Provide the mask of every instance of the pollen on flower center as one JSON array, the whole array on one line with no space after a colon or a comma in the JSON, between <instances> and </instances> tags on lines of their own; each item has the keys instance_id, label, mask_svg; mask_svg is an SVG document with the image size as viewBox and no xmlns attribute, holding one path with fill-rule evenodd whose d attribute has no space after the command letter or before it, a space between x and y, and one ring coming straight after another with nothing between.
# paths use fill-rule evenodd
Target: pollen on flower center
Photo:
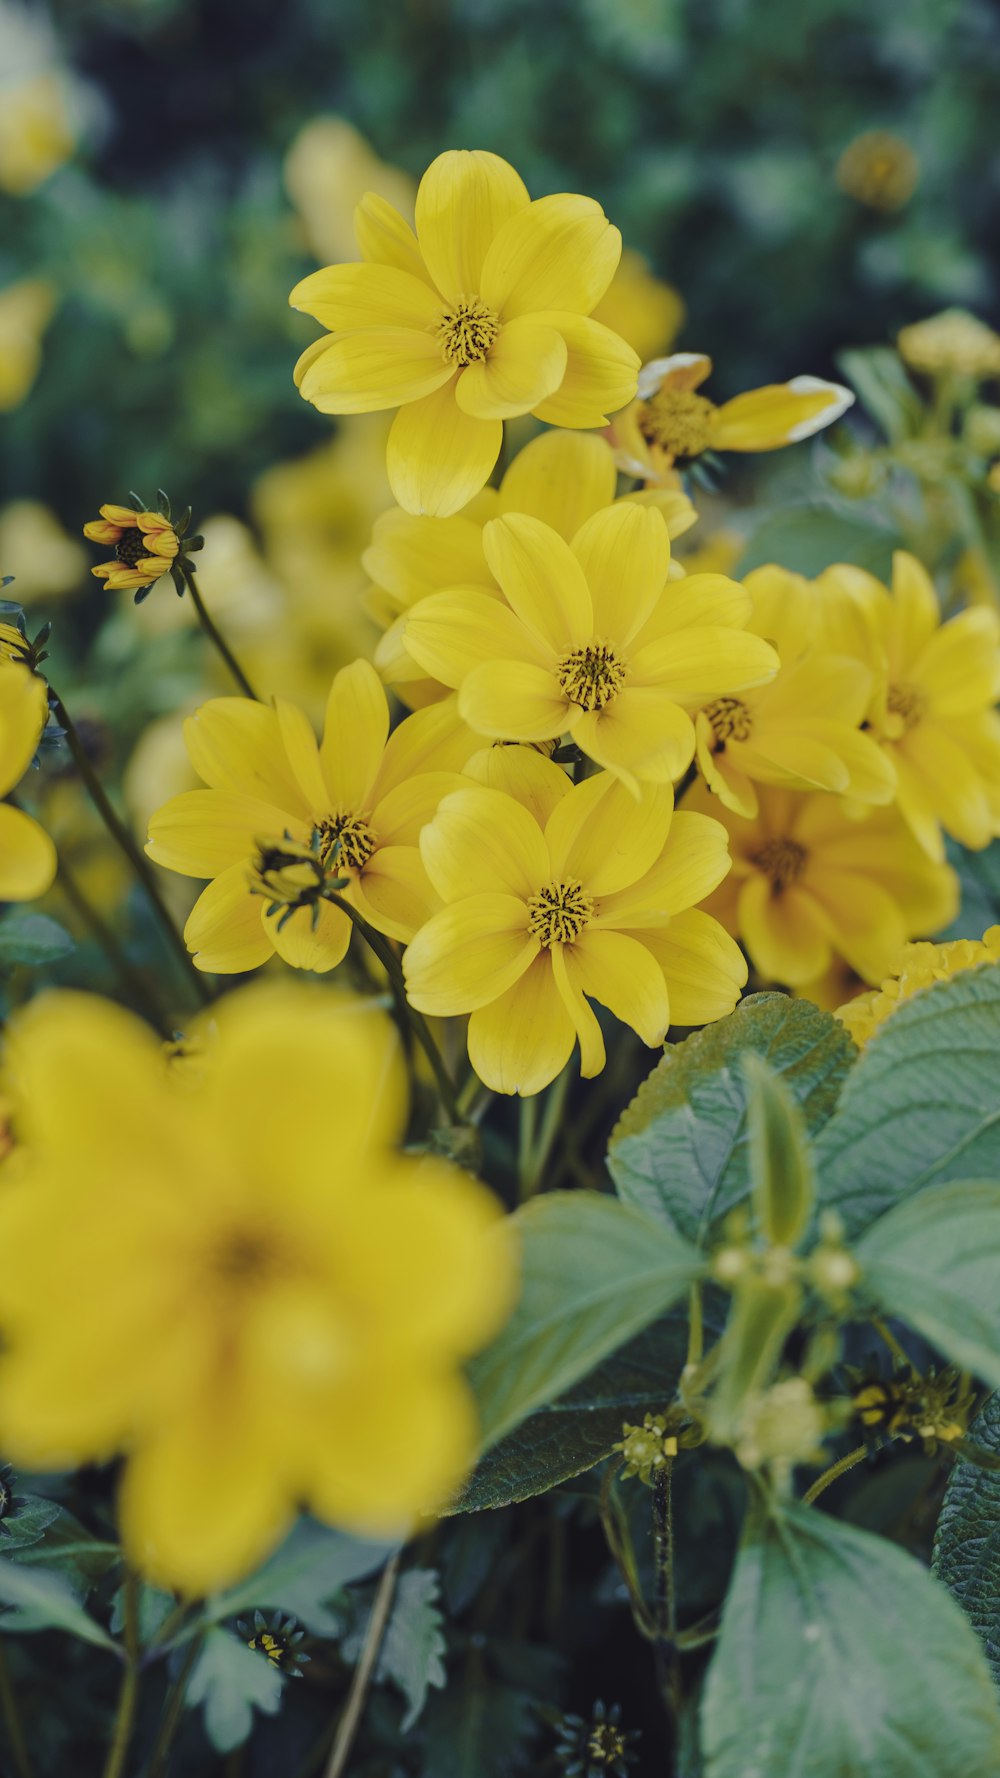
<instances>
[{"instance_id":1,"label":"pollen on flower center","mask_svg":"<svg viewBox=\"0 0 1000 1778\"><path fill-rule=\"evenodd\" d=\"M752 863L765 875L771 879L772 894L779 895L799 879L805 867L808 856L806 849L792 839L771 839L753 856Z\"/></svg>"},{"instance_id":2,"label":"pollen on flower center","mask_svg":"<svg viewBox=\"0 0 1000 1778\"><path fill-rule=\"evenodd\" d=\"M724 749L728 740L745 741L751 737L753 726L751 714L747 706L740 699L722 696L706 707L704 713L712 727L714 738L713 752L718 752Z\"/></svg>"},{"instance_id":3,"label":"pollen on flower center","mask_svg":"<svg viewBox=\"0 0 1000 1778\"><path fill-rule=\"evenodd\" d=\"M501 323L498 315L477 297L460 297L453 307L444 311L435 330L445 359L463 368L484 360L499 334Z\"/></svg>"},{"instance_id":4,"label":"pollen on flower center","mask_svg":"<svg viewBox=\"0 0 1000 1778\"><path fill-rule=\"evenodd\" d=\"M620 691L626 676L626 668L607 643L595 641L574 649L559 662L555 672L556 679L569 700L588 712L603 709Z\"/></svg>"},{"instance_id":5,"label":"pollen on flower center","mask_svg":"<svg viewBox=\"0 0 1000 1778\"><path fill-rule=\"evenodd\" d=\"M594 901L584 892L580 880L572 880L548 883L527 902L529 915L528 930L539 939L543 948L550 948L555 944L572 943L590 922L594 914Z\"/></svg>"},{"instance_id":6,"label":"pollen on flower center","mask_svg":"<svg viewBox=\"0 0 1000 1778\"><path fill-rule=\"evenodd\" d=\"M900 719L904 733L918 725L926 713L927 697L920 687L903 681L889 686L887 696L887 711Z\"/></svg>"},{"instance_id":7,"label":"pollen on flower center","mask_svg":"<svg viewBox=\"0 0 1000 1778\"><path fill-rule=\"evenodd\" d=\"M644 402L639 415L639 428L647 443L668 452L672 457L691 457L704 451L709 443L716 407L709 399L687 389L671 389L668 384Z\"/></svg>"},{"instance_id":8,"label":"pollen on flower center","mask_svg":"<svg viewBox=\"0 0 1000 1778\"><path fill-rule=\"evenodd\" d=\"M316 830L316 841L319 859L325 868L336 867L341 864L360 870L370 859L378 845L378 837L362 815L347 811L341 811L319 823Z\"/></svg>"}]
</instances>

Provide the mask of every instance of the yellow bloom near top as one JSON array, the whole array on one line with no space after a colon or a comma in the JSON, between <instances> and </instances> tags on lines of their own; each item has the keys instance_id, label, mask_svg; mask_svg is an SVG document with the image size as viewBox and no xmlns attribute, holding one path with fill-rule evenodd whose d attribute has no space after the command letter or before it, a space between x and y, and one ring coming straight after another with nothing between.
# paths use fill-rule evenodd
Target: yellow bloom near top
<instances>
[{"instance_id":1,"label":"yellow bloom near top","mask_svg":"<svg viewBox=\"0 0 1000 1778\"><path fill-rule=\"evenodd\" d=\"M985 932L981 940L962 939L936 944L926 942L907 945L897 960L893 972L872 992L858 995L836 1009L836 1014L860 1048L868 1042L900 1005L921 990L969 969L1000 962L1000 925L994 925Z\"/></svg>"},{"instance_id":2,"label":"yellow bloom near top","mask_svg":"<svg viewBox=\"0 0 1000 1778\"><path fill-rule=\"evenodd\" d=\"M593 514L568 545L552 527L520 513L490 521L482 536L487 563L505 598L501 601L482 590L458 590L425 598L407 615L404 636L406 649L430 676L459 690L459 711L471 727L487 737L535 742L569 734L582 751L636 791L640 782L666 783L682 774L694 754L694 724L683 705L694 705L772 678L780 662L768 642L744 632L751 601L742 586L719 575L695 575L667 584L670 550L666 527L658 511L621 502Z\"/></svg>"},{"instance_id":3,"label":"yellow bloom near top","mask_svg":"<svg viewBox=\"0 0 1000 1778\"><path fill-rule=\"evenodd\" d=\"M407 941L437 905L417 850L418 833L456 781L454 773L423 769L428 755L427 728L412 717L389 736L389 712L384 690L370 664L359 660L336 675L329 696L322 747L299 707L278 698L274 710L240 697L210 700L184 726L190 760L208 788L175 795L150 821L147 853L158 863L187 875L213 879L196 902L184 932L198 968L217 973L240 973L265 963L276 952L292 966L325 973L343 960L350 939L350 917L322 894L328 884L375 928L393 938Z\"/></svg>"},{"instance_id":4,"label":"yellow bloom near top","mask_svg":"<svg viewBox=\"0 0 1000 1778\"><path fill-rule=\"evenodd\" d=\"M483 487L499 455L504 419L531 412L545 422L570 427L599 427L634 395L639 361L629 345L590 315L610 284L621 255L621 238L592 199L564 193L532 201L518 174L500 157L481 151L448 151L432 162L417 188L414 231L391 205L370 192L356 209L355 228L364 263L333 266L307 276L292 291L290 301L332 330L303 353L294 372L302 395L324 412L340 414L399 408L388 442L387 465L394 496L407 511L442 516L455 513Z\"/></svg>"},{"instance_id":5,"label":"yellow bloom near top","mask_svg":"<svg viewBox=\"0 0 1000 1778\"><path fill-rule=\"evenodd\" d=\"M4 658L0 660L0 798L10 793L24 776L35 753L48 716L47 690L44 681L15 659ZM30 901L44 894L54 879L57 866L56 850L50 837L30 815L20 809L0 801L0 901Z\"/></svg>"},{"instance_id":6,"label":"yellow bloom near top","mask_svg":"<svg viewBox=\"0 0 1000 1778\"><path fill-rule=\"evenodd\" d=\"M723 828L702 814L674 813L671 788L647 786L638 800L606 772L572 785L560 768L538 754L516 747L500 750L500 781L519 790L472 787L447 796L419 842L429 876L446 906L421 929L403 956L408 998L415 1007L432 1017L469 1013L468 1054L479 1077L497 1092L534 1095L556 1077L579 1041L582 1075L595 1076L606 1063L603 1036L587 997L594 997L653 1047L662 1043L670 1023L705 1023L731 1012L746 978L745 960L717 923L694 905L719 884L730 867Z\"/></svg>"},{"instance_id":7,"label":"yellow bloom near top","mask_svg":"<svg viewBox=\"0 0 1000 1778\"><path fill-rule=\"evenodd\" d=\"M366 1534L406 1534L417 1517L438 1507L474 1459L475 1411L458 1363L493 1335L511 1305L514 1265L493 1198L466 1174L433 1159L414 1161L397 1154L407 1111L392 1027L372 1006L286 983L256 985L216 1004L212 1032L194 1072L168 1065L153 1034L134 1017L95 997L57 992L34 1001L12 1024L5 1066L17 1110L18 1165L0 1201L0 1407L6 1452L22 1465L51 1468L127 1455L119 1510L129 1560L159 1584L202 1595L255 1567L304 1505L326 1521Z\"/></svg>"}]
</instances>

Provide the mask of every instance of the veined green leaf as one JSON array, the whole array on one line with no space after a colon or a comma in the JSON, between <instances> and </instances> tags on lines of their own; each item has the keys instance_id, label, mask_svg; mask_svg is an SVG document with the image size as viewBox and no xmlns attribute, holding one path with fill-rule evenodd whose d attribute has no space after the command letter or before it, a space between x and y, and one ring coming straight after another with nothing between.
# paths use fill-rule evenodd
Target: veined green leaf
<instances>
[{"instance_id":1,"label":"veined green leaf","mask_svg":"<svg viewBox=\"0 0 1000 1778\"><path fill-rule=\"evenodd\" d=\"M949 1479L936 1530L933 1569L966 1613L980 1638L995 1681L1000 1685L1000 1472L986 1471L964 1458L956 1461ZM968 1430L969 1441L1000 1458L1000 1393L990 1396Z\"/></svg>"}]
</instances>

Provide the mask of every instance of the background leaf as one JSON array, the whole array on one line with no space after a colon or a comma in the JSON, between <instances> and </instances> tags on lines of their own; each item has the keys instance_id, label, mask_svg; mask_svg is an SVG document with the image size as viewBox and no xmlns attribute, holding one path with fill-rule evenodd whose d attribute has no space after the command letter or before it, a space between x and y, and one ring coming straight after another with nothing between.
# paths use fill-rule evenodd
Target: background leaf
<instances>
[{"instance_id":1,"label":"background leaf","mask_svg":"<svg viewBox=\"0 0 1000 1778\"><path fill-rule=\"evenodd\" d=\"M446 1684L444 1622L438 1603L440 1584L437 1573L431 1569L413 1568L402 1574L396 1587L391 1614L382 1642L376 1668L376 1680L383 1682L390 1680L399 1688L407 1702L407 1710L400 1726L401 1733L406 1735L422 1715L430 1687L441 1688ZM347 1660L357 1661L368 1625L364 1625L350 1638L341 1643L341 1652Z\"/></svg>"},{"instance_id":2,"label":"background leaf","mask_svg":"<svg viewBox=\"0 0 1000 1778\"><path fill-rule=\"evenodd\" d=\"M838 366L856 392L867 414L874 420L888 440L895 443L913 435L919 426L924 411L922 402L897 353L889 345L845 349L837 355Z\"/></svg>"},{"instance_id":3,"label":"background leaf","mask_svg":"<svg viewBox=\"0 0 1000 1778\"><path fill-rule=\"evenodd\" d=\"M891 1544L799 1504L756 1522L739 1554L705 1691L701 1723L707 1778L918 1778L994 1778L1000 1767L1000 1708L974 1632L948 1595L913 1559Z\"/></svg>"},{"instance_id":4,"label":"background leaf","mask_svg":"<svg viewBox=\"0 0 1000 1778\"><path fill-rule=\"evenodd\" d=\"M242 1744L252 1731L254 1710L273 1715L280 1707L284 1681L281 1672L264 1656L248 1648L226 1629L214 1628L209 1631L188 1682L186 1698L191 1707L203 1706L206 1732L214 1748L223 1754Z\"/></svg>"},{"instance_id":5,"label":"background leaf","mask_svg":"<svg viewBox=\"0 0 1000 1778\"><path fill-rule=\"evenodd\" d=\"M1000 1026L1000 967L986 964L922 991L900 1007L867 1045L845 1084L837 1110L818 1138L816 1153L821 1201L837 1210L849 1235L857 1235L893 1204L933 1183L951 1179L1000 1178L1000 1105L997 1100L998 1030Z\"/></svg>"},{"instance_id":6,"label":"background leaf","mask_svg":"<svg viewBox=\"0 0 1000 1778\"><path fill-rule=\"evenodd\" d=\"M114 1650L116 1645L110 1636L83 1608L69 1584L62 1576L0 1558L0 1602L14 1609L0 1616L0 1631L24 1633L50 1629L57 1629L101 1647Z\"/></svg>"},{"instance_id":7,"label":"background leaf","mask_svg":"<svg viewBox=\"0 0 1000 1778\"><path fill-rule=\"evenodd\" d=\"M813 578L835 563L848 562L868 570L882 580L890 579L893 550L903 543L897 531L882 519L841 511L826 503L810 503L764 515L752 531L735 571L740 578L758 566L776 562L788 570Z\"/></svg>"},{"instance_id":8,"label":"background leaf","mask_svg":"<svg viewBox=\"0 0 1000 1778\"><path fill-rule=\"evenodd\" d=\"M996 1683L1000 1684L1000 1472L984 1470L964 1458L956 1461L947 1486L936 1531L933 1570L962 1607L979 1636ZM970 1427L968 1438L1000 1457L1000 1393L991 1395Z\"/></svg>"},{"instance_id":9,"label":"background leaf","mask_svg":"<svg viewBox=\"0 0 1000 1778\"><path fill-rule=\"evenodd\" d=\"M696 1243L704 1243L732 1209L748 1199L750 1192L748 1133L746 1122L747 1084L739 1058L749 1051L761 1056L782 1079L802 1111L809 1130L815 1134L830 1117L856 1051L843 1026L829 1014L808 1003L775 993L749 996L731 1016L669 1048L620 1119L611 1137L607 1163L620 1195Z\"/></svg>"},{"instance_id":10,"label":"background leaf","mask_svg":"<svg viewBox=\"0 0 1000 1778\"><path fill-rule=\"evenodd\" d=\"M65 929L50 917L37 913L14 912L7 915L0 922L0 972L19 965L38 966L59 960L73 951L75 941Z\"/></svg>"},{"instance_id":11,"label":"background leaf","mask_svg":"<svg viewBox=\"0 0 1000 1778\"><path fill-rule=\"evenodd\" d=\"M461 1679L431 1701L426 1714L423 1778L510 1778L510 1774L526 1770L526 1749L539 1727L530 1699L522 1690L492 1680L474 1659Z\"/></svg>"},{"instance_id":12,"label":"background leaf","mask_svg":"<svg viewBox=\"0 0 1000 1778\"><path fill-rule=\"evenodd\" d=\"M314 1634L335 1637L342 1628L341 1622L325 1606L343 1586L368 1574L385 1562L396 1546L358 1540L303 1517L293 1529L282 1545L257 1572L207 1603L206 1617L213 1622L254 1609L279 1609L291 1613Z\"/></svg>"},{"instance_id":13,"label":"background leaf","mask_svg":"<svg viewBox=\"0 0 1000 1778\"><path fill-rule=\"evenodd\" d=\"M468 1370L479 1403L482 1446L488 1448L535 1410L561 1395L609 1354L668 1309L680 1297L700 1271L699 1255L687 1242L631 1207L596 1193L577 1191L544 1195L516 1214L521 1240L522 1295L513 1316L492 1346L473 1360Z\"/></svg>"}]
</instances>

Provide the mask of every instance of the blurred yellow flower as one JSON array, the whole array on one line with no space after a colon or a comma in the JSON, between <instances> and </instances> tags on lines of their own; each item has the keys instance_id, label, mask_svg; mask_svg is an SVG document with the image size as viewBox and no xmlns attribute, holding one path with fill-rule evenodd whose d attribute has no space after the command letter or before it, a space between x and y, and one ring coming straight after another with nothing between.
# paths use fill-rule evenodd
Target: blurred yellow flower
<instances>
[{"instance_id":1,"label":"blurred yellow flower","mask_svg":"<svg viewBox=\"0 0 1000 1778\"><path fill-rule=\"evenodd\" d=\"M144 511L109 503L100 508L101 517L84 525L83 534L90 540L115 549L114 558L91 568L93 576L105 581L110 590L148 590L169 568L180 548L178 535L170 521L160 512Z\"/></svg>"},{"instance_id":2,"label":"blurred yellow flower","mask_svg":"<svg viewBox=\"0 0 1000 1778\"><path fill-rule=\"evenodd\" d=\"M613 421L612 439L619 468L649 483L671 485L675 478L674 464L710 451L765 452L800 441L835 422L855 401L850 389L804 374L783 385L768 385L718 405L697 391L712 371L712 360L703 354L681 353L645 364L639 374L637 399Z\"/></svg>"},{"instance_id":3,"label":"blurred yellow flower","mask_svg":"<svg viewBox=\"0 0 1000 1778\"><path fill-rule=\"evenodd\" d=\"M25 399L39 371L42 357L42 338L55 310L57 293L48 281L41 279L26 279L0 290L0 411L12 411Z\"/></svg>"},{"instance_id":4,"label":"blurred yellow flower","mask_svg":"<svg viewBox=\"0 0 1000 1778\"><path fill-rule=\"evenodd\" d=\"M77 146L69 92L63 78L53 70L44 70L26 79L0 84L0 190L16 197L28 196L71 156Z\"/></svg>"},{"instance_id":5,"label":"blurred yellow flower","mask_svg":"<svg viewBox=\"0 0 1000 1778\"><path fill-rule=\"evenodd\" d=\"M33 758L48 717L47 689L43 680L33 674L28 667L4 655L0 671L0 797L6 797L21 780ZM22 901L36 899L50 887L56 872L56 852L50 836L24 810L0 801L0 901Z\"/></svg>"},{"instance_id":6,"label":"blurred yellow flower","mask_svg":"<svg viewBox=\"0 0 1000 1778\"><path fill-rule=\"evenodd\" d=\"M979 380L1000 377L1000 334L969 312L958 308L951 308L925 320L903 327L897 337L897 345L900 355L911 368L929 376L964 376Z\"/></svg>"},{"instance_id":7,"label":"blurred yellow flower","mask_svg":"<svg viewBox=\"0 0 1000 1778\"><path fill-rule=\"evenodd\" d=\"M0 1393L5 1448L18 1462L51 1469L126 1454L119 1512L129 1560L159 1584L202 1595L254 1568L304 1505L323 1520L364 1534L401 1535L443 1502L475 1455L475 1414L458 1362L492 1336L511 1306L513 1254L497 1236L498 1206L472 1178L441 1162L398 1155L407 1111L391 1026L372 1006L283 984L258 985L216 1004L214 1034L194 1073L165 1066L160 1043L137 1019L96 997L47 994L18 1016L10 1035L6 1066L17 1108L21 1162L0 1203L0 1308L5 1334Z\"/></svg>"},{"instance_id":8,"label":"blurred yellow flower","mask_svg":"<svg viewBox=\"0 0 1000 1778\"><path fill-rule=\"evenodd\" d=\"M921 845L933 859L944 857L942 828L970 848L983 848L1000 830L1000 719L994 706L1000 690L1000 615L980 605L943 622L933 582L916 558L901 550L894 555L892 592L865 571L841 563L825 571L815 584L819 596L833 606L837 600L861 619L875 681L868 711L869 732L890 757L897 772L897 803Z\"/></svg>"},{"instance_id":9,"label":"blurred yellow flower","mask_svg":"<svg viewBox=\"0 0 1000 1778\"><path fill-rule=\"evenodd\" d=\"M483 532L484 555L505 599L472 589L435 594L419 602L406 617L404 645L428 675L459 690L458 711L474 730L492 738L535 742L570 735L581 751L636 790L640 781L665 783L681 775L694 755L694 726L683 705L700 703L772 678L780 663L770 644L743 631L751 603L743 588L721 576L690 576L667 585L670 550L667 528L657 510L621 502L594 513L568 544L552 527L517 512L491 521Z\"/></svg>"},{"instance_id":10,"label":"blurred yellow flower","mask_svg":"<svg viewBox=\"0 0 1000 1778\"><path fill-rule=\"evenodd\" d=\"M685 304L678 291L654 275L645 256L625 247L613 279L605 295L592 311L592 317L622 337L643 362L669 350L686 318Z\"/></svg>"},{"instance_id":11,"label":"blurred yellow flower","mask_svg":"<svg viewBox=\"0 0 1000 1778\"><path fill-rule=\"evenodd\" d=\"M438 157L423 176L416 197L416 235L393 207L370 193L357 208L356 229L364 263L334 265L305 278L289 299L332 331L305 350L294 372L302 395L325 413L353 413L399 408L388 441L387 468L395 499L408 511L443 516L455 513L483 487L499 455L505 419L530 412L548 423L584 428L600 426L634 394L638 359L626 342L588 316L610 284L620 256L621 238L592 199L563 193L531 202L521 179L509 164L489 152L450 151Z\"/></svg>"},{"instance_id":12,"label":"blurred yellow flower","mask_svg":"<svg viewBox=\"0 0 1000 1778\"><path fill-rule=\"evenodd\" d=\"M403 171L380 161L362 135L344 118L332 114L316 117L300 129L287 151L284 163L285 184L304 226L310 250L324 263L356 260L358 256L354 230L354 210L369 192L404 215L412 216L417 183Z\"/></svg>"},{"instance_id":13,"label":"blurred yellow flower","mask_svg":"<svg viewBox=\"0 0 1000 1778\"><path fill-rule=\"evenodd\" d=\"M778 789L761 789L757 816L752 822L729 812L697 784L684 805L717 814L728 830L733 859L732 873L706 907L742 942L760 976L796 988L822 977L837 957L845 960L865 982L874 983L887 974L906 939L943 928L958 912L958 882L949 866L933 862L921 851L895 807L877 809L851 820L838 798L821 792L798 794Z\"/></svg>"},{"instance_id":14,"label":"blurred yellow flower","mask_svg":"<svg viewBox=\"0 0 1000 1778\"><path fill-rule=\"evenodd\" d=\"M551 762L535 754L526 779L531 805L498 788L468 788L446 797L419 841L427 871L445 906L422 928L403 955L408 997L415 1007L433 1016L469 1013L468 1052L476 1073L494 1091L527 1095L537 1093L561 1072L578 1040L584 1077L596 1075L606 1063L603 1036L587 997L596 999L651 1046L661 1045L670 1022L705 1023L732 1011L747 975L743 958L717 924L694 906L721 881L730 865L722 827L702 814L674 813L671 788L646 786L638 800L607 773L574 784Z\"/></svg>"},{"instance_id":15,"label":"blurred yellow flower","mask_svg":"<svg viewBox=\"0 0 1000 1778\"><path fill-rule=\"evenodd\" d=\"M329 879L343 884L337 892L380 932L407 941L436 905L417 850L417 837L443 794L454 788L454 774L422 770L424 728L411 719L390 735L386 695L371 665L359 660L337 674L330 691L322 749L300 708L279 697L273 709L243 698L212 699L184 724L190 760L207 787L175 796L150 820L147 853L159 864L188 876L212 879L195 904L185 928L185 939L199 969L235 974L264 964L276 952L293 967L324 972L336 967L347 951L351 929L349 915L322 895Z\"/></svg>"},{"instance_id":16,"label":"blurred yellow flower","mask_svg":"<svg viewBox=\"0 0 1000 1778\"><path fill-rule=\"evenodd\" d=\"M909 144L899 137L885 130L869 130L855 137L843 151L836 165L836 182L843 192L865 206L886 213L902 209L909 201L917 187L920 173L920 162Z\"/></svg>"},{"instance_id":17,"label":"blurred yellow flower","mask_svg":"<svg viewBox=\"0 0 1000 1778\"><path fill-rule=\"evenodd\" d=\"M29 604L34 600L62 599L80 590L87 565L86 553L82 545L65 531L55 513L41 502L20 498L0 507L0 568L15 579L17 598L21 604Z\"/></svg>"},{"instance_id":18,"label":"blurred yellow flower","mask_svg":"<svg viewBox=\"0 0 1000 1778\"><path fill-rule=\"evenodd\" d=\"M846 1027L857 1045L861 1048L901 1004L920 990L971 968L1000 961L1000 926L994 925L984 933L982 940L963 939L936 944L926 942L906 945L897 960L892 973L875 991L858 996L837 1008L836 1015Z\"/></svg>"}]
</instances>

